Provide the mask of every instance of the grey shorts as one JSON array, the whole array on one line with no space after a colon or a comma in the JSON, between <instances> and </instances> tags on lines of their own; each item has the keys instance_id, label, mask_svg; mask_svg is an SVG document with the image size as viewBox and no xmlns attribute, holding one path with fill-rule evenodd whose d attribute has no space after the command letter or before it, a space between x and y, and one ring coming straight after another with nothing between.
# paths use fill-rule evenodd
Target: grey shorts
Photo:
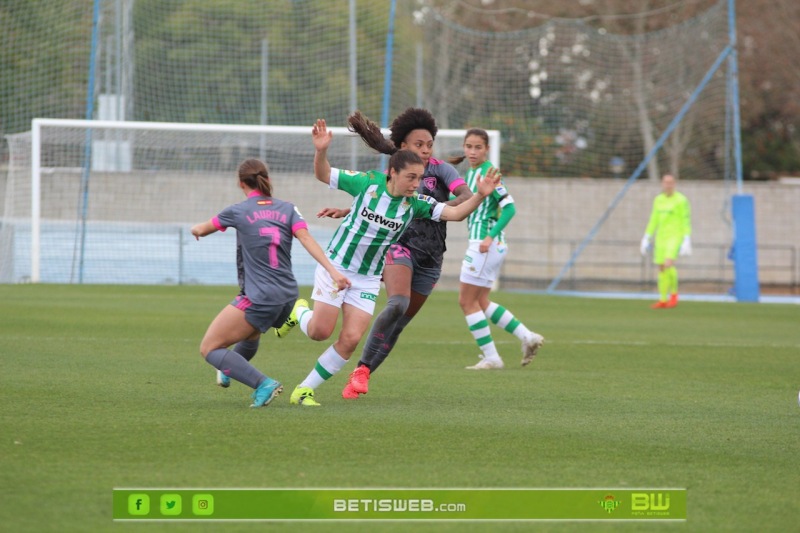
<instances>
[{"instance_id":1,"label":"grey shorts","mask_svg":"<svg viewBox=\"0 0 800 533\"><path fill-rule=\"evenodd\" d=\"M270 304L255 304L249 300L247 296L239 294L230 304L245 312L245 318L248 323L262 333L266 332L271 327L281 327L290 314L294 306L294 301L276 305Z\"/></svg>"},{"instance_id":2,"label":"grey shorts","mask_svg":"<svg viewBox=\"0 0 800 533\"><path fill-rule=\"evenodd\" d=\"M419 294L426 296L430 295L439 279L441 274L441 268L432 268L420 266L415 259L412 251L408 248L399 244L393 244L387 253L385 261L385 265L404 265L411 269L412 273L411 290Z\"/></svg>"}]
</instances>

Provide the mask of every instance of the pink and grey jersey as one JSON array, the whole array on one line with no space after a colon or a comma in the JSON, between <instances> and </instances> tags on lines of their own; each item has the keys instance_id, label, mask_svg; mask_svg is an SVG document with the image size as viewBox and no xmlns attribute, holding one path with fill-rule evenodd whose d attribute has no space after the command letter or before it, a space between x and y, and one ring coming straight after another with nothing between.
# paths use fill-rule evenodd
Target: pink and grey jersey
<instances>
[{"instance_id":1,"label":"pink and grey jersey","mask_svg":"<svg viewBox=\"0 0 800 533\"><path fill-rule=\"evenodd\" d=\"M398 243L410 249L419 265L423 267L442 269L443 255L446 250L446 222L427 219L414 219L399 239ZM457 170L451 165L443 161L431 158L426 166L424 175L417 190L421 194L434 198L437 202L446 203L459 185L467 184L459 175Z\"/></svg>"},{"instance_id":2,"label":"pink and grey jersey","mask_svg":"<svg viewBox=\"0 0 800 533\"><path fill-rule=\"evenodd\" d=\"M231 226L237 230L237 263L241 291L255 304L280 304L296 300L300 293L292 269L291 250L294 233L301 229L307 229L307 224L300 213L294 205L276 198L263 196L257 191L252 191L246 200L228 207L211 220L217 230L224 231Z\"/></svg>"}]
</instances>

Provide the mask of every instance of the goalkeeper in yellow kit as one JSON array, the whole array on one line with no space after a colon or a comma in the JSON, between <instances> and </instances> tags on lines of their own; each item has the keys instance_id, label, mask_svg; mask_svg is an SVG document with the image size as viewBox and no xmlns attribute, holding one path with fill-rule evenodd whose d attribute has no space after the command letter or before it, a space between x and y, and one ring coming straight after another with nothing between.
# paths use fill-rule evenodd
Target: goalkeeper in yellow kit
<instances>
[{"instance_id":1,"label":"goalkeeper in yellow kit","mask_svg":"<svg viewBox=\"0 0 800 533\"><path fill-rule=\"evenodd\" d=\"M660 300L651 306L656 309L676 307L678 299L678 278L675 262L678 255L687 256L691 254L691 221L690 204L685 196L675 190L676 180L672 175L664 175L662 179L662 192L654 199L652 211L646 230L641 242L641 252L644 256L653 244L654 263L659 266L658 283Z\"/></svg>"}]
</instances>

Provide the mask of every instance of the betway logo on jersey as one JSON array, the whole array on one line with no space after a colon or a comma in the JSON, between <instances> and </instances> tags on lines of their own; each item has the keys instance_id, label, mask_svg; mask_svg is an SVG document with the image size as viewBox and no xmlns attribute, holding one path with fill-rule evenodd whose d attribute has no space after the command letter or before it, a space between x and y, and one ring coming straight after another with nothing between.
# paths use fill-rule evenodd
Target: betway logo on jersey
<instances>
[{"instance_id":1,"label":"betway logo on jersey","mask_svg":"<svg viewBox=\"0 0 800 533\"><path fill-rule=\"evenodd\" d=\"M401 228L403 224L403 221L390 219L383 216L370 210L365 205L360 213L360 216L366 219L390 230L395 231Z\"/></svg>"}]
</instances>

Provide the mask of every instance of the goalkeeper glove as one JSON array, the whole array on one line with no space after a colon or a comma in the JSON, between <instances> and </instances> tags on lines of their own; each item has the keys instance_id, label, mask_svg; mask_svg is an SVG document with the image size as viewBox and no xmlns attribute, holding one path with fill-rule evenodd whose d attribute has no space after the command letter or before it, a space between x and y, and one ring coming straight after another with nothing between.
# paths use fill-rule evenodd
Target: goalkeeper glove
<instances>
[{"instance_id":1,"label":"goalkeeper glove","mask_svg":"<svg viewBox=\"0 0 800 533\"><path fill-rule=\"evenodd\" d=\"M651 237L648 235L644 235L641 241L640 249L641 253L643 256L647 254L648 249L650 248L651 242Z\"/></svg>"},{"instance_id":2,"label":"goalkeeper glove","mask_svg":"<svg viewBox=\"0 0 800 533\"><path fill-rule=\"evenodd\" d=\"M679 256L690 256L692 252L691 242L690 240L690 236L686 235L679 249Z\"/></svg>"}]
</instances>

